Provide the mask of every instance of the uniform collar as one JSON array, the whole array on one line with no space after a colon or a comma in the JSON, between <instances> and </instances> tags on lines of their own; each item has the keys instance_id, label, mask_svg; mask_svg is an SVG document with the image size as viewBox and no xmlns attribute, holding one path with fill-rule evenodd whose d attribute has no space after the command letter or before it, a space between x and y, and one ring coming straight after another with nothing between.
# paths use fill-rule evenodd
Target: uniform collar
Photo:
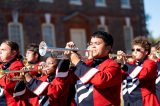
<instances>
[{"instance_id":1,"label":"uniform collar","mask_svg":"<svg viewBox=\"0 0 160 106\"><path fill-rule=\"evenodd\" d=\"M103 62L105 60L109 58L106 56L107 57L97 58L93 60L93 64L91 66L95 67L96 66Z\"/></svg>"}]
</instances>

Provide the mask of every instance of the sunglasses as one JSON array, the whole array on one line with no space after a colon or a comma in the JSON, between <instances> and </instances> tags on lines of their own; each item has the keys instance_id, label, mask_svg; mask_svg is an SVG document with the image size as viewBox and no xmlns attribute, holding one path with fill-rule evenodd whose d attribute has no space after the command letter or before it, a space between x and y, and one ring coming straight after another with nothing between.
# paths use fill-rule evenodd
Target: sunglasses
<instances>
[{"instance_id":1,"label":"sunglasses","mask_svg":"<svg viewBox=\"0 0 160 106\"><path fill-rule=\"evenodd\" d=\"M133 53L135 51L141 52L143 50L136 48L138 49L131 49Z\"/></svg>"}]
</instances>

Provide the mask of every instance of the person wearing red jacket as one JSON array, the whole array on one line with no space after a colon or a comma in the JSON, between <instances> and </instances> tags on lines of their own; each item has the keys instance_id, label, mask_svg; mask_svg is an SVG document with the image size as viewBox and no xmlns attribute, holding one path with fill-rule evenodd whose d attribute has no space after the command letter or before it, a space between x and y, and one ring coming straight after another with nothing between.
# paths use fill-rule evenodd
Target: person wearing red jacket
<instances>
[{"instance_id":1,"label":"person wearing red jacket","mask_svg":"<svg viewBox=\"0 0 160 106\"><path fill-rule=\"evenodd\" d=\"M140 36L139 36L135 38L134 39L132 42L132 57L134 60L134 62L127 63L122 67L123 71L122 70L123 76L123 82L122 91L124 102L124 106L158 106L160 105L157 98L156 93L156 87L155 82L157 75L157 66L155 62L155 61L148 59L148 56L150 53L151 44L149 42L147 38ZM124 52L120 51L119 53L118 51L118 55L123 57L127 55Z\"/></svg>"},{"instance_id":2,"label":"person wearing red jacket","mask_svg":"<svg viewBox=\"0 0 160 106\"><path fill-rule=\"evenodd\" d=\"M52 105L57 106L55 105L60 106L69 106L71 103L72 102L68 99L72 98L69 96L69 90L71 90L71 86L67 85L65 85L65 86L61 94L62 94L62 95L55 99L56 98L52 98L46 95L42 96L35 97L30 103L33 105L31 106L44 106L49 105L54 106ZM40 80L44 82L52 82L55 77L56 73L56 69L58 64L58 60L53 57L48 57L46 60L46 65L42 71L42 76L38 78Z\"/></svg>"},{"instance_id":3,"label":"person wearing red jacket","mask_svg":"<svg viewBox=\"0 0 160 106\"><path fill-rule=\"evenodd\" d=\"M160 41L158 41L155 45L155 54L156 58L155 62L157 63L158 69L157 71L158 73L156 81L156 93L160 104Z\"/></svg>"},{"instance_id":4,"label":"person wearing red jacket","mask_svg":"<svg viewBox=\"0 0 160 106\"><path fill-rule=\"evenodd\" d=\"M39 77L41 74L40 70L37 69L42 65L40 64L45 63L40 61L41 57L39 53L39 47L36 43L32 43L28 45L26 51L25 57L23 58L23 62L25 66L23 69L32 69L32 71L28 72L34 77ZM14 97L15 98L20 99L22 98L17 98L21 96L19 95L23 95L27 92L24 92L29 90L27 88L26 90L25 82L23 81L17 81L14 91L13 95ZM24 104L28 105L28 101L30 101L26 99L25 101L27 102Z\"/></svg>"},{"instance_id":5,"label":"person wearing red jacket","mask_svg":"<svg viewBox=\"0 0 160 106\"><path fill-rule=\"evenodd\" d=\"M36 70L37 69L39 65L43 64L42 60L41 62L41 57L39 53L39 46L37 44L33 43L32 43L28 45L26 51L26 57L24 59L24 63L27 68L27 66L31 66ZM39 77L41 74L40 70L38 71L33 71L29 72L30 74L36 77Z\"/></svg>"},{"instance_id":6,"label":"person wearing red jacket","mask_svg":"<svg viewBox=\"0 0 160 106\"><path fill-rule=\"evenodd\" d=\"M15 42L10 41L6 40L8 41L3 41L0 46L0 52L1 66L0 64L1 72L4 73L5 73L5 71L19 70L24 66L22 61L21 60L21 56L19 54L19 48L17 43ZM20 74L16 73L11 73L9 74L5 74L1 76L0 81L0 106L12 106L23 105L24 102L22 101L18 101L15 99L14 99L13 95L14 87L16 83L16 81L9 80Z\"/></svg>"},{"instance_id":7,"label":"person wearing red jacket","mask_svg":"<svg viewBox=\"0 0 160 106\"><path fill-rule=\"evenodd\" d=\"M89 59L84 61L82 61L80 56L76 52L72 51L65 51L65 54L68 55L71 62L75 68L74 73L74 75L78 78L74 80L72 76L71 79L76 81L75 88L76 89L75 93L75 97L76 105L81 106L112 106L110 105L116 106L120 106L120 91L122 78L120 65L113 60L109 59L108 55L112 48L113 44L113 39L111 35L106 32L102 31L95 31L92 36L88 47L89 51L88 55L87 55ZM74 42L69 42L66 44L66 48L72 48L76 47ZM68 82L66 84L70 82L68 80Z\"/></svg>"},{"instance_id":8,"label":"person wearing red jacket","mask_svg":"<svg viewBox=\"0 0 160 106\"><path fill-rule=\"evenodd\" d=\"M56 68L58 64L58 60L52 57L49 57L46 59L45 66L42 71L42 75L38 78L37 79L42 81L45 82L50 82L48 83L52 82L52 81L55 77ZM39 106L52 105L50 106L54 105L58 105L57 101L54 101L54 99L52 99L49 97L45 95L43 96L36 96L37 95L28 98L30 98L30 105L33 106Z\"/></svg>"},{"instance_id":9,"label":"person wearing red jacket","mask_svg":"<svg viewBox=\"0 0 160 106\"><path fill-rule=\"evenodd\" d=\"M66 85L64 86L65 77L68 75L68 72L64 72L64 69L63 71L61 67L60 69L59 66L57 68L57 59L56 59L52 57L48 57L46 60L46 64L42 71L42 73L43 73L41 77L37 78L32 77L29 73L24 73L25 75L27 90L24 91L26 91L23 95L17 95L16 99L17 98L21 98L25 99L26 98L30 98L30 103L26 105L31 106L44 106L48 105L61 106L67 106L67 104L71 104L69 100L68 99L69 85ZM65 64L67 65L63 67L63 68L68 69L69 64ZM19 87L20 89L21 87L22 86L17 86L17 91ZM64 88L66 89L61 89ZM18 94L18 92L16 93Z\"/></svg>"}]
</instances>

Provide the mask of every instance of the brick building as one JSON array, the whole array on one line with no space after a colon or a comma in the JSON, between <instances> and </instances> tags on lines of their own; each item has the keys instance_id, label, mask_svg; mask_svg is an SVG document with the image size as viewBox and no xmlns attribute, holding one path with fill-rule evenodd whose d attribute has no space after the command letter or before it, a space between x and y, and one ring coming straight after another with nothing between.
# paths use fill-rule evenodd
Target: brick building
<instances>
[{"instance_id":1,"label":"brick building","mask_svg":"<svg viewBox=\"0 0 160 106\"><path fill-rule=\"evenodd\" d=\"M134 37L139 35L146 36L147 33L145 21L144 5L143 0L0 0L0 42L5 39L9 39L18 42L21 48L22 53L24 53L25 48L27 44L34 42L39 44L42 40L46 41L49 46L60 47L64 47L67 42L72 40L76 43L79 48L84 49L86 48L87 41L89 41L89 37L94 31L99 30L104 30L112 34L115 42L113 47L113 51L116 51L120 49L129 52L130 48L130 43L133 38Z\"/></svg>"}]
</instances>

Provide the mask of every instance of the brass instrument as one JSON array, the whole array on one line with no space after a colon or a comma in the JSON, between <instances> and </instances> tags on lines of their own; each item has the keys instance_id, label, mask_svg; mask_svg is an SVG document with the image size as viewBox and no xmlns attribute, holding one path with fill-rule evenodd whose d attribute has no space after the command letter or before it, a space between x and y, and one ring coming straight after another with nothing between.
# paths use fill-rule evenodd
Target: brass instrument
<instances>
[{"instance_id":1,"label":"brass instrument","mask_svg":"<svg viewBox=\"0 0 160 106\"><path fill-rule=\"evenodd\" d=\"M13 81L17 81L24 80L21 76L22 74L23 76L22 72L23 73L34 71L38 71L43 69L45 67L43 66L38 66L37 70L34 70L34 66L29 66L31 67L25 67L20 70L4 70L0 69L0 75L1 77L5 74L20 73L20 76L14 76L16 77L12 78L8 78Z\"/></svg>"},{"instance_id":2,"label":"brass instrument","mask_svg":"<svg viewBox=\"0 0 160 106\"><path fill-rule=\"evenodd\" d=\"M39 53L42 57L43 56L48 52L49 52L53 55L52 56L58 59L67 59L67 56L66 56L62 53L67 50L72 51L82 52L86 52L89 50L81 50L77 48L70 49L64 48L60 48L48 47L44 41L42 41L39 45Z\"/></svg>"},{"instance_id":3,"label":"brass instrument","mask_svg":"<svg viewBox=\"0 0 160 106\"><path fill-rule=\"evenodd\" d=\"M133 56L129 54L123 55L111 54L109 54L109 56L114 57L121 56L125 56L123 57L129 58Z\"/></svg>"},{"instance_id":4,"label":"brass instrument","mask_svg":"<svg viewBox=\"0 0 160 106\"><path fill-rule=\"evenodd\" d=\"M28 72L32 70L2 70L1 68L0 73L0 75L6 74L17 73Z\"/></svg>"}]
</instances>

